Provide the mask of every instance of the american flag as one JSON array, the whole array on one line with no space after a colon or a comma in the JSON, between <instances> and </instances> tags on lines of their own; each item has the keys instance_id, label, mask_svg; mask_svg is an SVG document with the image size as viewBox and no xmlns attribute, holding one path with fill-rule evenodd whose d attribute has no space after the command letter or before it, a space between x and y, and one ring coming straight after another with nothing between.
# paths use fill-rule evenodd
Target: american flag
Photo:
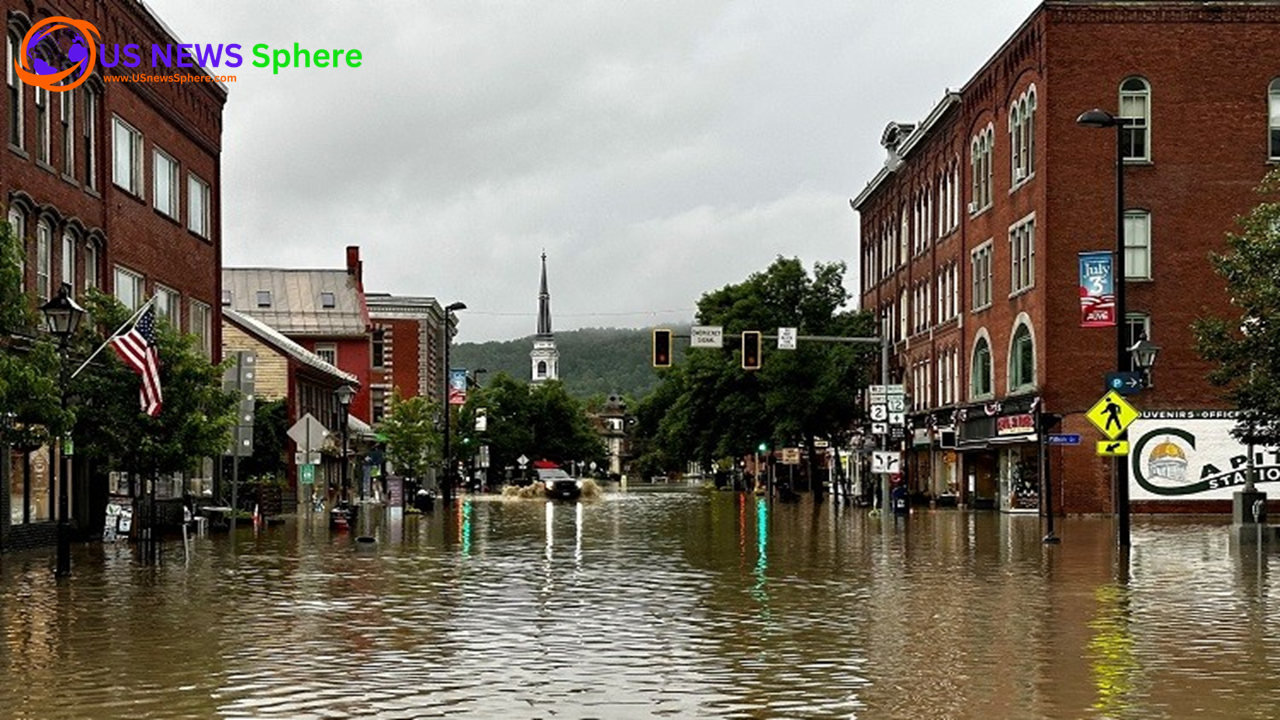
<instances>
[{"instance_id":1,"label":"american flag","mask_svg":"<svg viewBox=\"0 0 1280 720\"><path fill-rule=\"evenodd\" d=\"M129 331L111 338L110 344L121 360L139 374L141 379L140 399L142 411L152 417L158 416L162 406L162 394L159 373L159 360L155 337L155 314L154 307L148 307Z\"/></svg>"}]
</instances>

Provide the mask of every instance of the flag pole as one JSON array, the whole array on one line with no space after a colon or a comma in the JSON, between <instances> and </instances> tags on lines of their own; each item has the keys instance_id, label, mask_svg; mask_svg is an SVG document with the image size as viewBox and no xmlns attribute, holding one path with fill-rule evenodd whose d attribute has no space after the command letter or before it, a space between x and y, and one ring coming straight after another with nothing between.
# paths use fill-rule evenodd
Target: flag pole
<instances>
[{"instance_id":1,"label":"flag pole","mask_svg":"<svg viewBox=\"0 0 1280 720\"><path fill-rule=\"evenodd\" d=\"M137 309L131 317L127 320L112 334L71 374L70 379L74 379L101 351L127 327L135 321L154 301L158 296L158 294L154 294L149 300Z\"/></svg>"}]
</instances>

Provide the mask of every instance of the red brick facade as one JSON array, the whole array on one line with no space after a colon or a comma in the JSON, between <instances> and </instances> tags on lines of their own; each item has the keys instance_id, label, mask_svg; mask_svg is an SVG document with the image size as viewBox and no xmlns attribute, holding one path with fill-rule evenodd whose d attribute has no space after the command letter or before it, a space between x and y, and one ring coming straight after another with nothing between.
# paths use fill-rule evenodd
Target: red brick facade
<instances>
[{"instance_id":1,"label":"red brick facade","mask_svg":"<svg viewBox=\"0 0 1280 720\"><path fill-rule=\"evenodd\" d=\"M1118 113L1121 83L1140 77L1148 88L1149 158L1125 163L1126 210L1149 212L1150 278L1128 280L1126 311L1149 316L1150 339L1161 347L1152 386L1132 399L1139 409L1223 408L1218 392L1204 380L1209 366L1195 353L1190 325L1200 315L1229 313L1223 286L1210 267L1208 252L1225 249L1224 235L1235 229L1234 219L1257 203L1253 189L1268 170L1268 86L1280 73L1280 5L1259 2L1222 5L1182 2L1044 2L959 92L949 95L919 127L890 127L884 140L892 159L853 203L860 214L861 306L882 315L894 340L893 371L917 403L914 425L945 427L955 421L961 446L956 453L922 445L912 460L914 490L934 495L957 493L964 502L992 501L1014 510L1010 492L1020 479L1039 487L1036 434L997 431L996 420L1038 412L1064 417L1051 431L1081 434L1084 445L1047 450L1056 510L1072 513L1113 511L1111 461L1095 458L1093 441L1102 437L1082 415L1103 393L1103 376L1117 364L1115 328L1080 328L1078 253L1116 248L1116 130L1082 128L1075 119L1091 107ZM990 240L990 304L975 300L975 254ZM1035 228L1029 287L1019 287L1015 253L1026 227ZM1014 332L1024 325L1030 333L1035 372L1018 379ZM972 386L975 349L984 338L990 347L991 392ZM951 262L959 267L957 316L939 304ZM989 192L974 180L974 160L991 140L989 175ZM943 379L952 374L938 362L956 348L955 388L948 394ZM1012 119L1031 97L1028 123ZM1020 143L1018 127L1031 129Z\"/></svg>"}]
</instances>

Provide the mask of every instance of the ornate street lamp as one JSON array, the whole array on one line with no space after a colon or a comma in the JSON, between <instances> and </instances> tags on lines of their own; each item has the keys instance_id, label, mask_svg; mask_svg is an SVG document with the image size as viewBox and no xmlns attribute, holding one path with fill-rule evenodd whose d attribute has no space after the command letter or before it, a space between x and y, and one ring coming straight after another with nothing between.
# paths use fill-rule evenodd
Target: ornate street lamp
<instances>
[{"instance_id":1,"label":"ornate street lamp","mask_svg":"<svg viewBox=\"0 0 1280 720\"><path fill-rule=\"evenodd\" d=\"M341 494L344 501L349 497L348 486L348 429L349 407L356 391L347 384L335 389L334 394L338 402L340 410L341 454L342 458L340 472Z\"/></svg>"},{"instance_id":2,"label":"ornate street lamp","mask_svg":"<svg viewBox=\"0 0 1280 720\"><path fill-rule=\"evenodd\" d=\"M1157 356L1161 348L1148 340L1144 333L1129 349L1133 364L1143 375L1144 387L1151 387L1150 374L1155 365Z\"/></svg>"},{"instance_id":3,"label":"ornate street lamp","mask_svg":"<svg viewBox=\"0 0 1280 720\"><path fill-rule=\"evenodd\" d=\"M56 296L39 308L45 319L48 331L58 340L60 356L60 403L64 419L67 409L67 366L69 341L87 312L71 298L71 285L63 282ZM71 570L70 549L68 485L70 480L70 475L66 461L72 446L69 440L69 428L58 436L58 462L57 467L59 497L58 501L57 550L55 573L58 577L68 576Z\"/></svg>"},{"instance_id":4,"label":"ornate street lamp","mask_svg":"<svg viewBox=\"0 0 1280 720\"><path fill-rule=\"evenodd\" d=\"M460 302L454 302L445 307L443 365L444 363L444 390L443 395L444 413L443 457L445 466L441 490L443 503L448 506L452 501L453 471L453 464L450 451L450 379L451 371L449 358L452 335L452 314L456 311L467 309L466 303Z\"/></svg>"}]
</instances>

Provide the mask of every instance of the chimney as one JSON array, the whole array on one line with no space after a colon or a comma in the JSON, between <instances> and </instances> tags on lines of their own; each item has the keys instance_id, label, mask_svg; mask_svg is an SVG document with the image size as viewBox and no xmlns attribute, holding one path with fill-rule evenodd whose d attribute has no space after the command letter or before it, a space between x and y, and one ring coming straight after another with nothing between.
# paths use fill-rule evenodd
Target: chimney
<instances>
[{"instance_id":1,"label":"chimney","mask_svg":"<svg viewBox=\"0 0 1280 720\"><path fill-rule=\"evenodd\" d=\"M362 262L360 259L360 250L359 246L351 245L346 247L346 268L349 275L362 285Z\"/></svg>"}]
</instances>

